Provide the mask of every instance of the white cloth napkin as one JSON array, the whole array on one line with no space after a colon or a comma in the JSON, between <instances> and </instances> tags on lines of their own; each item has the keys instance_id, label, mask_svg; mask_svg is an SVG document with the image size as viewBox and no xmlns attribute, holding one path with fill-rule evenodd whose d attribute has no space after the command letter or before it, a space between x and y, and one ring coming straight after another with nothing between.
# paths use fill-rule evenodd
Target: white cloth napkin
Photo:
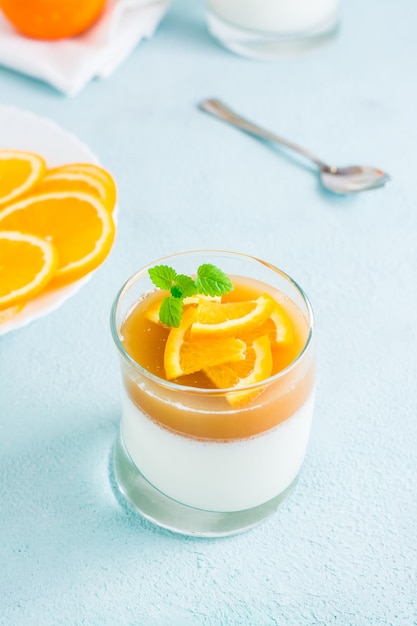
<instances>
[{"instance_id":1,"label":"white cloth napkin","mask_svg":"<svg viewBox=\"0 0 417 626\"><path fill-rule=\"evenodd\" d=\"M48 82L67 95L73 96L80 92L90 80L96 77L104 78L109 76L133 50L140 40L153 35L169 4L169 0L109 0L102 16L96 24L83 34L77 37L50 42L31 39L19 35L0 12L0 64L17 71Z\"/></svg>"}]
</instances>

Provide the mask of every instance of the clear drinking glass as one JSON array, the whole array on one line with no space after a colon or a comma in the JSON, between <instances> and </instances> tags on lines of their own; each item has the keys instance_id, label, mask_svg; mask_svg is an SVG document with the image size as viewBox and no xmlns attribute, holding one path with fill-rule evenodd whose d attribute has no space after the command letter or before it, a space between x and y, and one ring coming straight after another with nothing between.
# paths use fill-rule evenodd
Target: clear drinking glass
<instances>
[{"instance_id":1,"label":"clear drinking glass","mask_svg":"<svg viewBox=\"0 0 417 626\"><path fill-rule=\"evenodd\" d=\"M241 55L261 59L273 59L307 52L321 45L336 35L339 13L339 0L206 0L208 28L212 35L220 41L224 46Z\"/></svg>"},{"instance_id":2,"label":"clear drinking glass","mask_svg":"<svg viewBox=\"0 0 417 626\"><path fill-rule=\"evenodd\" d=\"M165 528L187 535L208 536L224 536L247 530L274 512L294 487L306 453L313 413L315 381L315 358L313 317L310 304L302 289L287 275L273 266L256 258L237 253L220 251L195 251L172 255L141 269L128 280L117 295L111 314L111 331L119 354L123 384L122 415L119 435L115 444L113 466L116 483L127 501L146 518ZM123 335L124 323L139 302L155 289L148 275L148 269L159 264L171 265L178 273L192 275L202 263L210 263L219 267L235 280L247 282L272 296L291 312L292 321L302 337L298 356L281 371L267 379L238 391L253 391L253 400L239 408L233 408L228 400L237 390L197 388L170 382L151 373L134 359Z\"/></svg>"}]
</instances>

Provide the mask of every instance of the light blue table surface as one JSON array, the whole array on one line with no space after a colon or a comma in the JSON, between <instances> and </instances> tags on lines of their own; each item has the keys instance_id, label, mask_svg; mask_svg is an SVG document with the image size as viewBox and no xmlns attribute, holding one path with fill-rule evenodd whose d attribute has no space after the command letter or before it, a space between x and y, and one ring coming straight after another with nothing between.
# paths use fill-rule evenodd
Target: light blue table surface
<instances>
[{"instance_id":1,"label":"light blue table surface","mask_svg":"<svg viewBox=\"0 0 417 626\"><path fill-rule=\"evenodd\" d=\"M42 83L0 68L0 104L10 104L49 117L88 144L118 181L120 210L117 241L109 258L84 288L56 312L0 338L1 450L1 567L0 624L7 626L137 626L396 625L417 625L417 190L417 5L416 1L345 0L340 33L335 41L311 56L272 63L247 61L223 50L207 34L202 3L180 0L172 6L153 39L142 43L109 80L92 82L77 98L66 98ZM120 381L116 354L109 332L109 309L118 287L135 269L164 255L193 248L225 248L261 256L294 276L310 296L317 319L319 370L315 420L307 458L295 492L275 515L249 533L222 540L186 538L158 529L118 503L109 481L109 459L120 416ZM196 110L201 98L219 96L243 113L338 164L369 163L389 171L393 183L385 189L343 198L323 192L312 170Z\"/></svg>"}]
</instances>

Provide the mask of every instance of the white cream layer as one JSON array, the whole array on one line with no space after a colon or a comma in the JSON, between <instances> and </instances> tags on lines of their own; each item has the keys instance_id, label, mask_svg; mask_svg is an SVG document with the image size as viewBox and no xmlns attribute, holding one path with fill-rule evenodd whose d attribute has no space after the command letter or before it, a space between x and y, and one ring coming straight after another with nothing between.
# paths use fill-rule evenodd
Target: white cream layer
<instances>
[{"instance_id":1,"label":"white cream layer","mask_svg":"<svg viewBox=\"0 0 417 626\"><path fill-rule=\"evenodd\" d=\"M177 434L162 427L141 413L128 397L124 398L121 431L124 444L134 463L151 484L168 496L186 505L210 511L227 512L243 510L265 503L281 493L291 484L300 470L306 451L312 419L314 399L313 394L297 413L273 429L252 438L222 442L197 440Z\"/></svg>"},{"instance_id":2,"label":"white cream layer","mask_svg":"<svg viewBox=\"0 0 417 626\"><path fill-rule=\"evenodd\" d=\"M290 34L305 33L328 23L336 22L339 0L207 0L208 7L219 17L233 25L250 30L281 34Z\"/></svg>"}]
</instances>

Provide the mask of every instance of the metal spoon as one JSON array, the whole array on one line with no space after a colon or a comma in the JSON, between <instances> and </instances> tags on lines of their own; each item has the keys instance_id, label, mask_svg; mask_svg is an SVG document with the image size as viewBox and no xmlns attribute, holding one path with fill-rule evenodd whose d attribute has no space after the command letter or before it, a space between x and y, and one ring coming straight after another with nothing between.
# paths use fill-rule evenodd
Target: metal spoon
<instances>
[{"instance_id":1,"label":"metal spoon","mask_svg":"<svg viewBox=\"0 0 417 626\"><path fill-rule=\"evenodd\" d=\"M250 122L237 114L220 101L216 99L209 99L200 103L201 109L256 137L278 143L301 154L311 160L319 167L321 183L327 189L338 194L345 194L383 187L390 179L389 175L378 169L368 166L355 166L339 167L329 166L309 151Z\"/></svg>"}]
</instances>

